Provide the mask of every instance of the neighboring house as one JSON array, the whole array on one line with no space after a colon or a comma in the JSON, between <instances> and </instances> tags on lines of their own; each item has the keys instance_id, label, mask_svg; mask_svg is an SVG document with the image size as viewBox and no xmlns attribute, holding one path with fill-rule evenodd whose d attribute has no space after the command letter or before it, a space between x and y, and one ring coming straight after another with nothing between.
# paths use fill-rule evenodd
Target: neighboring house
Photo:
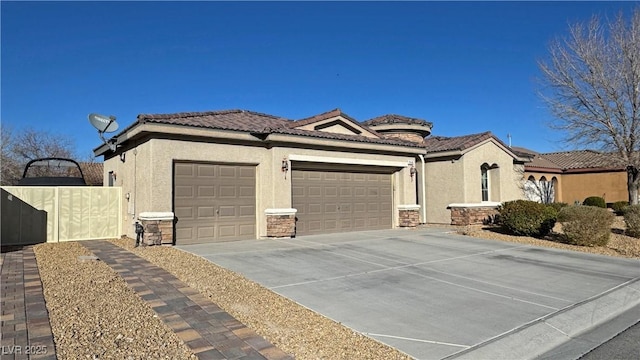
<instances>
[{"instance_id":1,"label":"neighboring house","mask_svg":"<svg viewBox=\"0 0 640 360\"><path fill-rule=\"evenodd\" d=\"M608 204L618 201L628 201L627 178L626 166L615 155L589 150L583 150L548 153L538 153L522 148L513 148L523 156L529 156L532 160L525 164L526 196L532 200L548 202L563 202L568 203L581 202L589 196L596 196L603 197Z\"/></svg>"},{"instance_id":2,"label":"neighboring house","mask_svg":"<svg viewBox=\"0 0 640 360\"><path fill-rule=\"evenodd\" d=\"M395 115L386 115L361 123L336 109L313 117L294 121L271 115L242 110L146 115L139 115L136 121L115 136L118 146L115 152L103 145L95 149L96 156L104 155L104 183L109 186L121 186L126 200L123 209L125 234L135 238L133 221L141 220L149 232L164 242L193 243L415 226L419 223L451 223L450 204L490 205L522 197L521 182L524 161L490 133L451 138L436 137L424 139L430 134L432 124L424 120Z\"/></svg>"},{"instance_id":3,"label":"neighboring house","mask_svg":"<svg viewBox=\"0 0 640 360\"><path fill-rule=\"evenodd\" d=\"M103 186L104 168L103 163L89 162L80 162L79 164L85 180L86 184L90 186Z\"/></svg>"}]
</instances>

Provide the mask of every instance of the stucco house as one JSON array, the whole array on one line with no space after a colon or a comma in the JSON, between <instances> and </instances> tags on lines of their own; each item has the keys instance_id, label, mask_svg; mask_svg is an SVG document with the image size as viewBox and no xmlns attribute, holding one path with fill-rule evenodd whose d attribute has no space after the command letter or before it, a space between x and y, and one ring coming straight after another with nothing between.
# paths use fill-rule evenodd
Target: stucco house
<instances>
[{"instance_id":1,"label":"stucco house","mask_svg":"<svg viewBox=\"0 0 640 360\"><path fill-rule=\"evenodd\" d=\"M529 156L532 160L525 165L526 190L525 195L528 199L540 201L545 197L546 202L552 201L569 203L580 202L590 196L601 196L609 204L618 201L628 201L627 176L625 164L612 154L589 150L581 150L547 153L539 153L523 148L514 149L524 157Z\"/></svg>"},{"instance_id":2,"label":"stucco house","mask_svg":"<svg viewBox=\"0 0 640 360\"><path fill-rule=\"evenodd\" d=\"M118 146L114 152L105 144L93 150L97 156L104 156L104 186L121 186L125 199L123 228L128 236L135 237L134 221L143 222L152 241L180 244L302 235L415 226L420 223L451 223L455 210L490 207L499 202L522 197L523 160L490 133L448 138L430 136L432 124L424 120L397 115L385 115L363 122L358 121L338 109L296 121L245 110L234 110L188 113L139 115L136 121L113 137Z\"/></svg>"}]
</instances>

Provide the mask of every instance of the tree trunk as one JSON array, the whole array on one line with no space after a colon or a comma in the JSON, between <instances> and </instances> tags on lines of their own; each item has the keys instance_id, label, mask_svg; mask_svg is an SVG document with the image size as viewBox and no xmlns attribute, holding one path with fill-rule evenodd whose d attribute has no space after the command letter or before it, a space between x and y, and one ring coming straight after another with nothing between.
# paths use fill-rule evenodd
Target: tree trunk
<instances>
[{"instance_id":1,"label":"tree trunk","mask_svg":"<svg viewBox=\"0 0 640 360\"><path fill-rule=\"evenodd\" d=\"M628 166L627 169L628 179L627 183L628 187L629 199L629 204L634 205L638 205L638 188L640 184L640 172L637 167L632 166Z\"/></svg>"}]
</instances>

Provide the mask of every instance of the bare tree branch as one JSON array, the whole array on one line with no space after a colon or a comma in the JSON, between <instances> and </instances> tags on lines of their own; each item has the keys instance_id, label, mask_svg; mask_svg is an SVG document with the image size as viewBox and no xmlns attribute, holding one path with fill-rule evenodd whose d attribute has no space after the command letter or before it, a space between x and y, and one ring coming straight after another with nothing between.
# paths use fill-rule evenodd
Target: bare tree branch
<instances>
[{"instance_id":1,"label":"bare tree branch","mask_svg":"<svg viewBox=\"0 0 640 360\"><path fill-rule=\"evenodd\" d=\"M617 154L628 166L628 179L629 201L635 205L638 201L638 188L640 184L640 145L638 141L640 137L640 7L634 10L630 18L625 18L624 13L619 13L615 20L603 22L596 16L585 24L570 25L568 35L551 42L549 46L549 59L539 62L543 87L539 92L540 97L546 104L554 118L551 127L564 133L566 142L578 146L594 147Z\"/></svg>"},{"instance_id":2,"label":"bare tree branch","mask_svg":"<svg viewBox=\"0 0 640 360\"><path fill-rule=\"evenodd\" d=\"M5 185L15 185L22 176L25 165L31 160L47 157L58 157L75 159L74 148L74 143L72 139L64 135L52 134L44 131L27 128L19 132L14 131L11 127L3 125L0 129L2 143L0 144L1 152L1 169L0 184ZM48 171L57 171L55 168Z\"/></svg>"}]
</instances>

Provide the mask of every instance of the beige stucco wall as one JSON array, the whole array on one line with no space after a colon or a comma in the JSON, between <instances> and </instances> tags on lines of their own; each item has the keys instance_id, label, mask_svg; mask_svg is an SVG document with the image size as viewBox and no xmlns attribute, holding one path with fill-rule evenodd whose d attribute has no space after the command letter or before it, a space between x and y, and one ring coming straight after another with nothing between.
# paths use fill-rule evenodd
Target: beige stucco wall
<instances>
[{"instance_id":1,"label":"beige stucco wall","mask_svg":"<svg viewBox=\"0 0 640 360\"><path fill-rule=\"evenodd\" d=\"M115 171L117 175L115 185L123 188L123 232L130 237L135 237L134 229L132 225L140 212L172 212L172 197L173 165L174 161L194 161L256 165L256 192L257 232L259 237L266 236L266 220L265 209L274 208L283 209L291 207L291 170L285 174L281 170L282 160L295 156L311 156L329 164L336 159L356 165L365 162L375 164L389 162L406 166L393 168L394 200L394 227L398 224L397 205L415 205L415 184L411 182L408 163L413 160L413 156L401 156L385 155L375 152L363 153L284 147L265 148L263 144L256 142L256 146L198 142L183 140L151 139L135 147L136 155L133 154L134 148L125 149L126 155L124 163L118 156L104 160L105 184L108 184L108 171ZM125 200L129 193L129 201Z\"/></svg>"},{"instance_id":2,"label":"beige stucco wall","mask_svg":"<svg viewBox=\"0 0 640 360\"><path fill-rule=\"evenodd\" d=\"M490 188L489 201L494 202L501 202L523 198L522 183L523 165L513 163L513 157L499 146L492 142L485 142L477 147L467 151L459 159L428 160L426 175L426 210L428 223L450 223L451 219L448 205L454 203L482 203L481 182L481 165L486 163L497 168L490 170L489 184Z\"/></svg>"},{"instance_id":3,"label":"beige stucco wall","mask_svg":"<svg viewBox=\"0 0 640 360\"><path fill-rule=\"evenodd\" d=\"M582 202L586 197L593 196L599 196L604 198L607 203L619 201L628 201L627 178L627 173L625 171L609 172L583 174L562 174L562 196L560 201L570 203L577 201Z\"/></svg>"},{"instance_id":4,"label":"beige stucco wall","mask_svg":"<svg viewBox=\"0 0 640 360\"><path fill-rule=\"evenodd\" d=\"M549 181L554 177L558 180L558 186L555 201L572 204L577 201L582 202L586 197L593 196L599 196L604 198L607 203L619 201L628 201L627 182L627 175L625 171L604 172L594 173L566 174L558 174L552 173L527 171L524 176L526 180L530 176L534 176L537 181L543 176Z\"/></svg>"},{"instance_id":5,"label":"beige stucco wall","mask_svg":"<svg viewBox=\"0 0 640 360\"><path fill-rule=\"evenodd\" d=\"M465 182L465 202L470 203L478 203L482 201L481 186L481 166L485 163L493 167L497 166L497 169L493 169L489 171L489 200L493 202L501 202L523 198L522 183L522 173L524 168L521 166L514 166L513 157L501 147L490 141L484 143L477 147L472 149L465 153L462 159L464 164Z\"/></svg>"},{"instance_id":6,"label":"beige stucco wall","mask_svg":"<svg viewBox=\"0 0 640 360\"><path fill-rule=\"evenodd\" d=\"M450 216L450 212L447 208L449 204L454 203L464 202L464 169L462 159L452 160L449 159L435 162L428 162L425 164L426 170L425 178L426 182L425 190L426 200L426 219L427 223L449 224L451 220Z\"/></svg>"}]
</instances>

